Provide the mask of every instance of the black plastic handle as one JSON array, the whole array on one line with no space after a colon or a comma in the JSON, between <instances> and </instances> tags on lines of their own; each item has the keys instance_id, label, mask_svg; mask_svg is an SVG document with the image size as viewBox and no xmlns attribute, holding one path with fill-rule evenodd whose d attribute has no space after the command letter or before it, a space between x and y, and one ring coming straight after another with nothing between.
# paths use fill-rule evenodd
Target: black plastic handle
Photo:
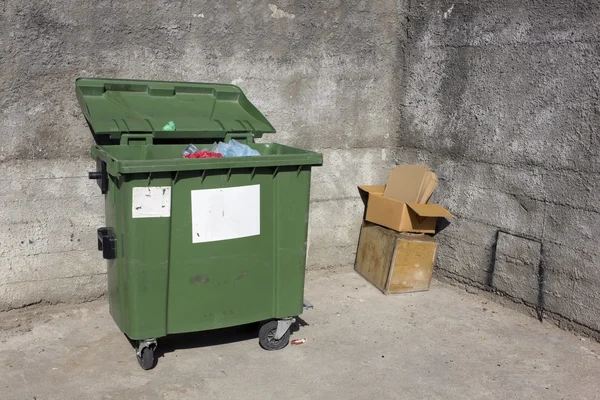
<instances>
[{"instance_id":1,"label":"black plastic handle","mask_svg":"<svg viewBox=\"0 0 600 400\"><path fill-rule=\"evenodd\" d=\"M106 194L108 191L108 175L106 169L106 163L98 158L96 161L96 171L87 172L89 179L96 180L98 185L101 189L102 194Z\"/></svg>"},{"instance_id":2,"label":"black plastic handle","mask_svg":"<svg viewBox=\"0 0 600 400\"><path fill-rule=\"evenodd\" d=\"M103 252L103 258L108 260L116 258L116 238L110 234L110 230L106 227L102 227L97 229L98 235L98 250Z\"/></svg>"}]
</instances>

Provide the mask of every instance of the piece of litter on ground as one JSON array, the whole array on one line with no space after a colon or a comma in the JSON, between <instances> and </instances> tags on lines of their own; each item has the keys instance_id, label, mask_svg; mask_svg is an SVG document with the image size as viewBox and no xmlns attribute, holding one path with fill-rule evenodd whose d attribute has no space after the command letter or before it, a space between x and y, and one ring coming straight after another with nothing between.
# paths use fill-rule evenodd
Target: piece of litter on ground
<instances>
[{"instance_id":1,"label":"piece of litter on ground","mask_svg":"<svg viewBox=\"0 0 600 400\"><path fill-rule=\"evenodd\" d=\"M302 344L306 342L306 338L302 338L304 339L296 339L291 341L291 344L294 345L298 345Z\"/></svg>"}]
</instances>

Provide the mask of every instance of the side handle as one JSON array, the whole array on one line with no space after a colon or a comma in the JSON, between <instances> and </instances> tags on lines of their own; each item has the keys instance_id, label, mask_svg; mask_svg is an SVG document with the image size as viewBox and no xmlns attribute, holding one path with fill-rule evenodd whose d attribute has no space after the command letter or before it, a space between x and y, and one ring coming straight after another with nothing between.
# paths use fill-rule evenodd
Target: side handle
<instances>
[{"instance_id":1,"label":"side handle","mask_svg":"<svg viewBox=\"0 0 600 400\"><path fill-rule=\"evenodd\" d=\"M107 193L108 189L108 175L106 169L106 163L99 159L97 159L96 166L96 171L87 172L89 179L96 180L98 185L101 189L102 194Z\"/></svg>"},{"instance_id":2,"label":"side handle","mask_svg":"<svg viewBox=\"0 0 600 400\"><path fill-rule=\"evenodd\" d=\"M246 144L250 144L254 142L254 135L251 133L246 132L243 132L239 133L227 133L224 139L225 143L229 143L231 139L234 139L241 143Z\"/></svg>"},{"instance_id":3,"label":"side handle","mask_svg":"<svg viewBox=\"0 0 600 400\"><path fill-rule=\"evenodd\" d=\"M110 230L106 227L102 227L97 229L98 235L98 250L102 251L104 259L110 260L116 258L116 238L110 234Z\"/></svg>"}]
</instances>

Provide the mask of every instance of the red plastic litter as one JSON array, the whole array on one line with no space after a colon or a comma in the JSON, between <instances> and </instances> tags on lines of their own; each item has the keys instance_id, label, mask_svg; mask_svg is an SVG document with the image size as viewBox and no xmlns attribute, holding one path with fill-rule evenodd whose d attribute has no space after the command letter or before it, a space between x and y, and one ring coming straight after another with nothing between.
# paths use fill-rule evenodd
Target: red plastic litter
<instances>
[{"instance_id":1,"label":"red plastic litter","mask_svg":"<svg viewBox=\"0 0 600 400\"><path fill-rule=\"evenodd\" d=\"M184 156L184 158L222 158L223 156L222 154L214 152L206 151L202 151Z\"/></svg>"}]
</instances>

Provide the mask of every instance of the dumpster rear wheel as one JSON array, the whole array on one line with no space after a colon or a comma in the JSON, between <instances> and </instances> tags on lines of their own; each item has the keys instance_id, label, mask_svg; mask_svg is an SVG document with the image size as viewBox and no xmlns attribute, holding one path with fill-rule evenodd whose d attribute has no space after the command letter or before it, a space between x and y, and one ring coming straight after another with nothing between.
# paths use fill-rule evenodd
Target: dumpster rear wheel
<instances>
[{"instance_id":1,"label":"dumpster rear wheel","mask_svg":"<svg viewBox=\"0 0 600 400\"><path fill-rule=\"evenodd\" d=\"M275 339L275 335L277 330L278 324L278 320L272 320L266 322L262 324L259 330L259 343L262 348L269 351L280 350L284 348L289 344L290 334L289 328L283 335L280 339Z\"/></svg>"},{"instance_id":2,"label":"dumpster rear wheel","mask_svg":"<svg viewBox=\"0 0 600 400\"><path fill-rule=\"evenodd\" d=\"M146 370L150 370L155 366L155 362L154 351L156 347L156 340L152 341L141 341L139 344L138 350L136 353L136 357L138 362L142 369Z\"/></svg>"}]
</instances>

